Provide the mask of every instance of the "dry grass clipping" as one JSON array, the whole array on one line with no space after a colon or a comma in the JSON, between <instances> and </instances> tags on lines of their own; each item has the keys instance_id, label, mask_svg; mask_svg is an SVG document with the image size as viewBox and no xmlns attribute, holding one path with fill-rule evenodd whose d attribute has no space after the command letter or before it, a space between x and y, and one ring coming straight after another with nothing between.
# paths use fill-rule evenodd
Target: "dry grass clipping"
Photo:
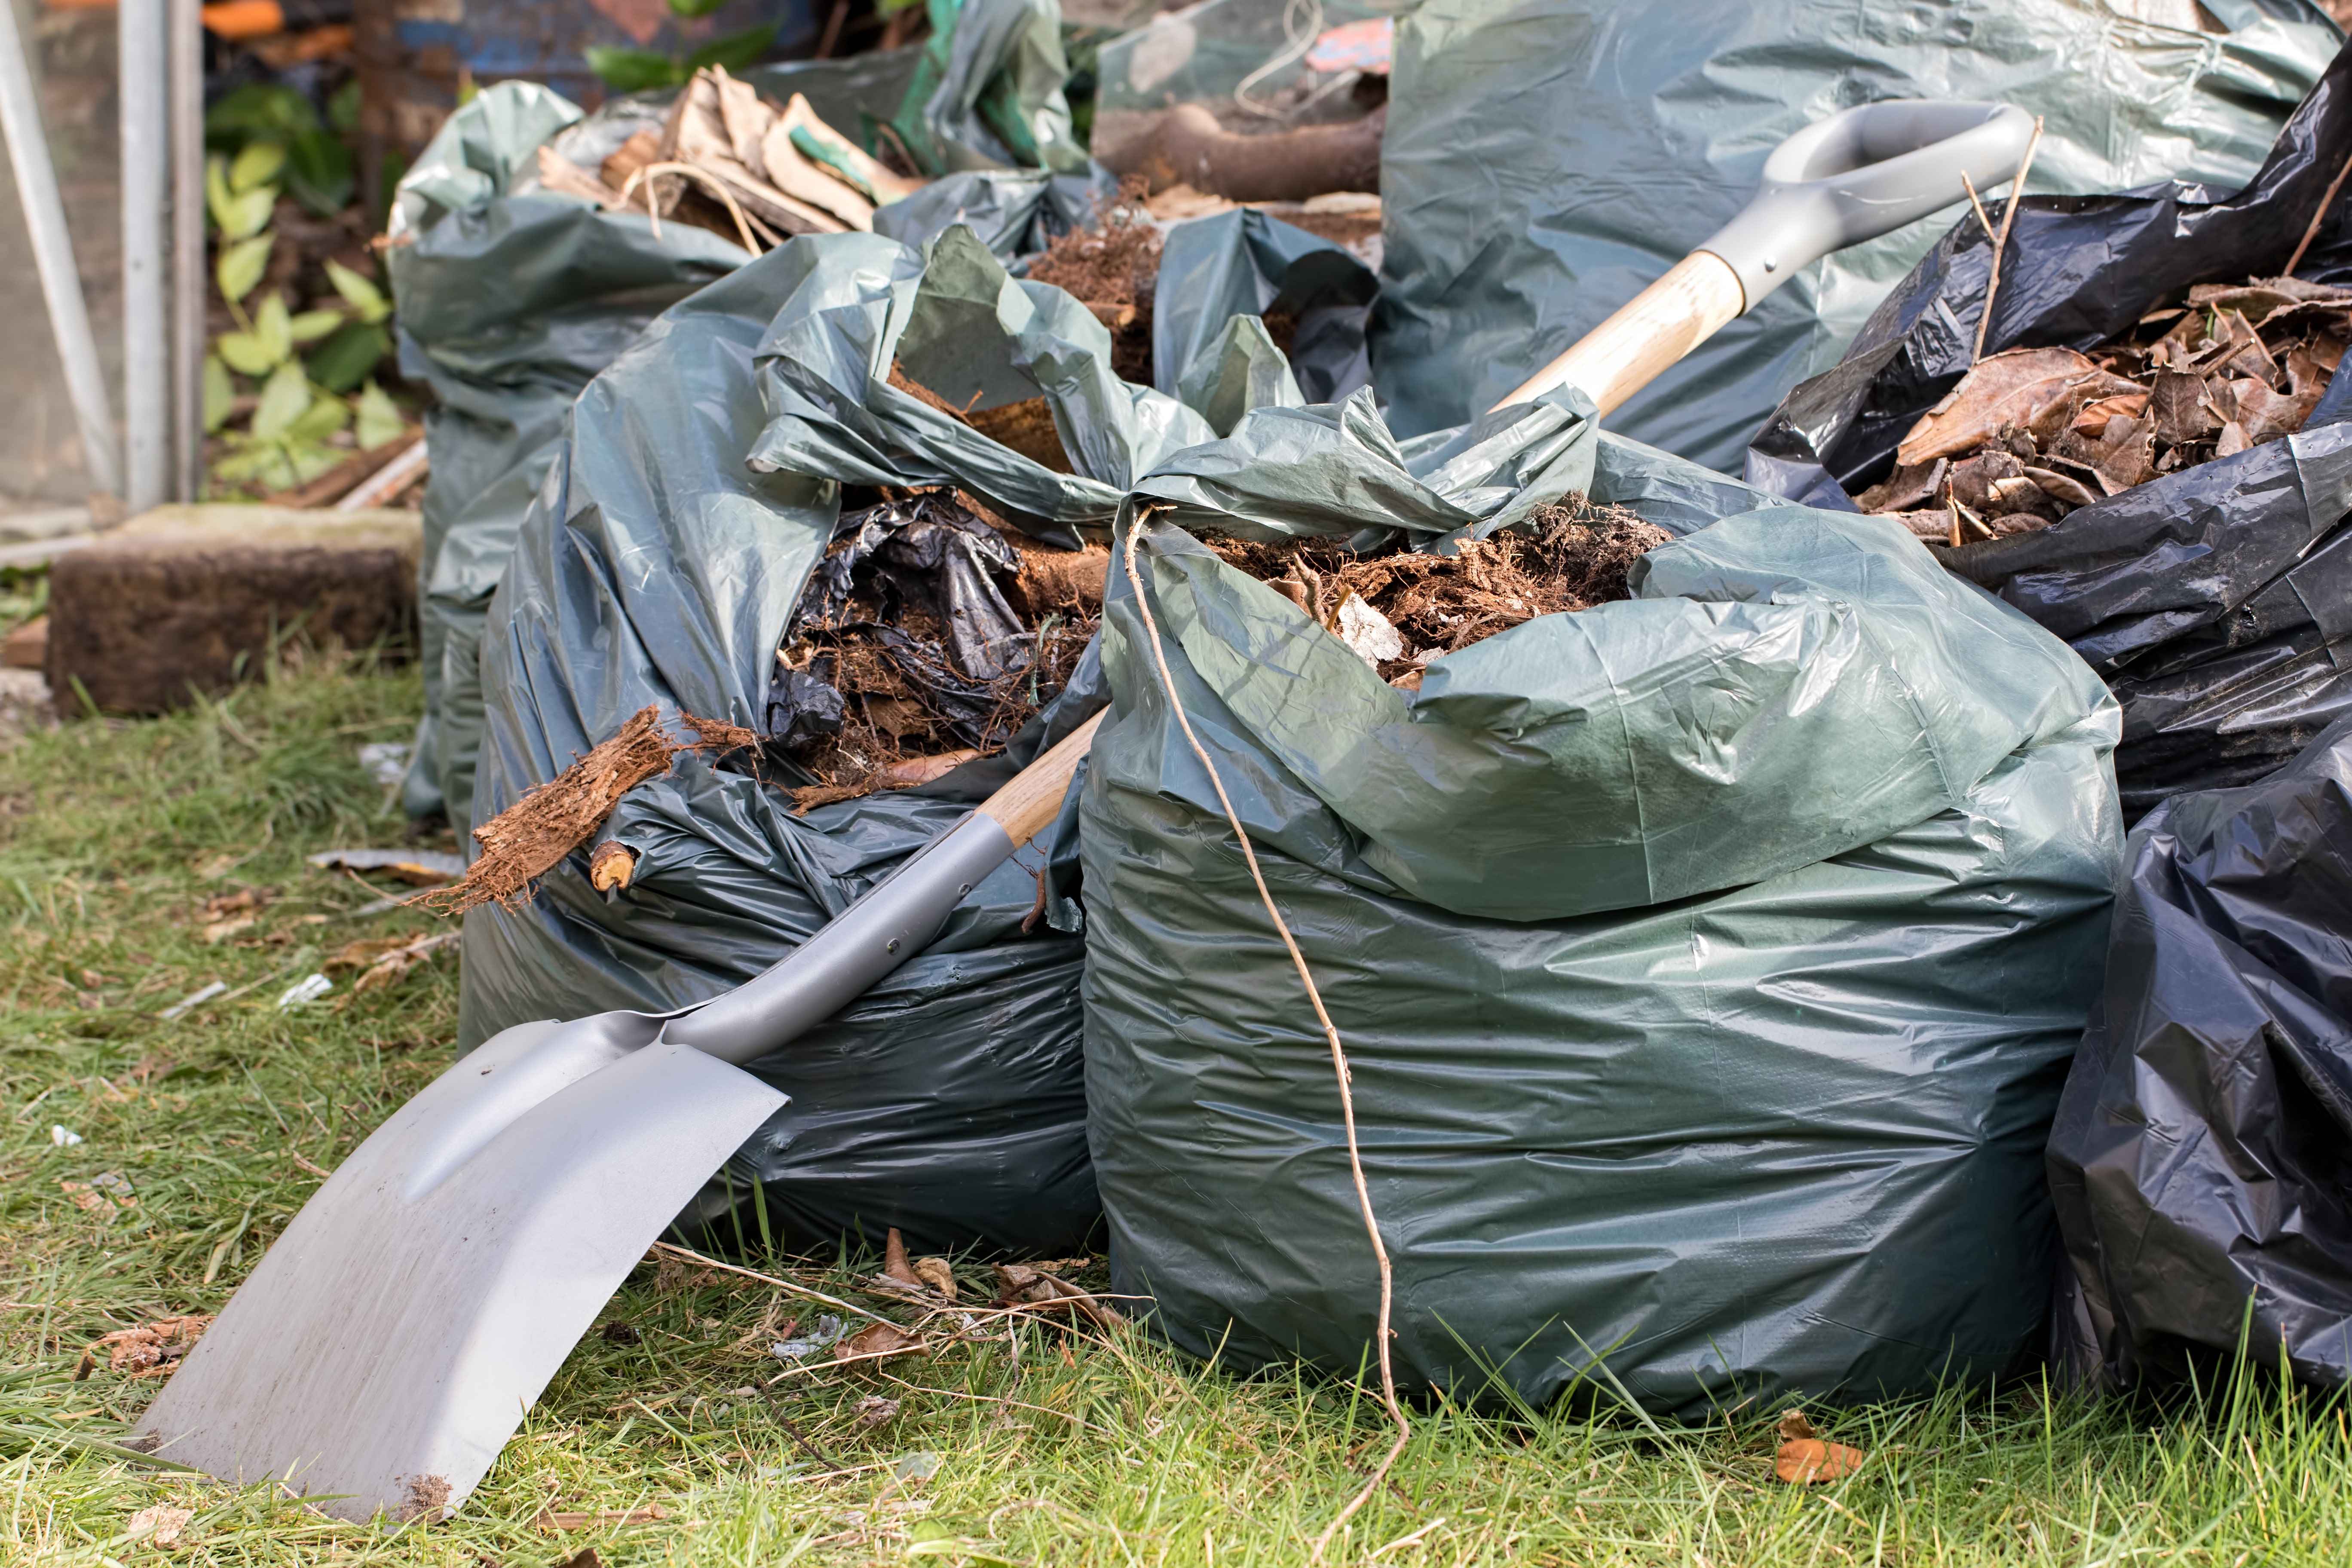
<instances>
[{"instance_id":1,"label":"dry grass clipping","mask_svg":"<svg viewBox=\"0 0 2352 1568\"><path fill-rule=\"evenodd\" d=\"M667 772L677 752L692 750L726 751L757 743L757 737L744 727L684 714L679 717L698 737L683 744L669 739L659 726L657 706L647 705L625 722L619 731L582 756L551 781L531 790L472 834L483 850L459 883L419 896L415 902L439 914L455 915L492 901L510 908L528 901L534 882L593 837L623 795L639 784Z\"/></svg>"}]
</instances>

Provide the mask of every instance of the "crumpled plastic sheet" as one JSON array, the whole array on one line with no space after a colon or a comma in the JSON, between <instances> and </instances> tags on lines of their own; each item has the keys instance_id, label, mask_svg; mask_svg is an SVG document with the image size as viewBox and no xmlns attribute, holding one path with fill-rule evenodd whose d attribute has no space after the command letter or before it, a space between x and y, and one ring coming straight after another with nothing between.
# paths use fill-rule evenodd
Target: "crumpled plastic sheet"
<instances>
[{"instance_id":1,"label":"crumpled plastic sheet","mask_svg":"<svg viewBox=\"0 0 2352 1568\"><path fill-rule=\"evenodd\" d=\"M2075 1372L2112 1386L2164 1382L2237 1357L2334 1389L2352 1379L2352 966L2344 940L2352 915L2352 719L2336 723L2289 765L2254 785L2174 795L2133 830L2108 954L2103 1005L2076 1055L2048 1147L2051 1186L2080 1289L2060 1342Z\"/></svg>"},{"instance_id":2,"label":"crumpled plastic sheet","mask_svg":"<svg viewBox=\"0 0 2352 1568\"><path fill-rule=\"evenodd\" d=\"M2177 175L2232 190L2254 173L2279 126L2336 54L2343 35L2307 0L2222 0L2205 8L2229 30L2216 36L2135 20L2085 0L1939 0L1893 8L1826 0L1675 0L1633 7L1601 0L1433 0L1399 16L1382 165L1385 257L1370 357L1392 428L1408 436L1464 421L1563 351L1734 216L1752 195L1764 158L1787 135L1838 109L1877 100L1937 96L2008 101L2047 119L2030 187L2036 192L2098 194ZM1612 428L1726 471L1738 471L1745 441L1791 386L1835 363L1846 341L1958 215L1959 207L1814 264L1611 415Z\"/></svg>"},{"instance_id":3,"label":"crumpled plastic sheet","mask_svg":"<svg viewBox=\"0 0 2352 1568\"><path fill-rule=\"evenodd\" d=\"M2122 705L2125 726L2116 768L2127 821L2177 792L2247 784L2284 763L2352 705L2352 377L2342 377L2301 432L2105 497L2045 530L1934 550L1951 570L1983 585L2066 640L2105 679ZM1985 348L2060 345L2088 351L2193 285L2275 274L2298 244L2352 148L2352 50L2336 59L2284 129L2255 179L2232 195L2187 183L2089 199L2032 197L2019 206ZM1843 363L1794 390L1751 445L1747 477L1781 493L1835 507L1889 473L1902 436L1966 374L1990 271L1990 245L1972 217L1953 226L1873 317ZM2296 275L2317 281L2352 282L2352 191L2341 193Z\"/></svg>"},{"instance_id":4,"label":"crumpled plastic sheet","mask_svg":"<svg viewBox=\"0 0 2352 1568\"><path fill-rule=\"evenodd\" d=\"M1076 136L1064 86L1070 70L1063 49L1059 0L926 0L930 28L901 104L888 125L924 174L937 175L974 169L1035 168L1066 174L1087 168L1088 158Z\"/></svg>"},{"instance_id":5,"label":"crumpled plastic sheet","mask_svg":"<svg viewBox=\"0 0 2352 1568\"><path fill-rule=\"evenodd\" d=\"M2009 1372L2039 1354L2059 1256L2041 1157L2063 1068L2095 996L2121 839L2108 768L2116 705L2058 640L1950 575L1895 523L1802 509L1593 427L1588 405L1565 393L1419 442L1398 442L1362 393L1333 408L1265 407L1141 479L1122 515L1191 723L1211 752L1348 1048L1368 1182L1396 1268L1399 1379L1466 1399L1589 1397L1601 1384L1677 1415L1780 1398L1867 1399ZM1204 775L1168 710L1124 570L1113 571L1101 648L1112 700L1080 796L1090 1143L1109 1223L1114 1288L1150 1299L1153 1323L1181 1347L1244 1369L1294 1358L1353 1376L1370 1353L1378 1283L1357 1215L1329 1053ZM1223 564L1184 530L1425 542L1492 531L1572 487L1684 535L1637 566L1632 601L1529 622L1432 664L1418 694L1401 693L1274 590Z\"/></svg>"}]
</instances>

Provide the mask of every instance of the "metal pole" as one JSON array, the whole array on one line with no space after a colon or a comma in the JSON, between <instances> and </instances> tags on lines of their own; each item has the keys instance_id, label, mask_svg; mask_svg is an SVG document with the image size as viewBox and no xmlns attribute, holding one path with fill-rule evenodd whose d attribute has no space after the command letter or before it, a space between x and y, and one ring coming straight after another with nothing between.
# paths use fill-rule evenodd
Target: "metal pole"
<instances>
[{"instance_id":1,"label":"metal pole","mask_svg":"<svg viewBox=\"0 0 2352 1568\"><path fill-rule=\"evenodd\" d=\"M120 0L118 10L119 108L123 289L123 401L126 439L126 502L132 512L143 511L169 499L172 469L172 383L168 307L167 209L171 163L165 66L167 30L165 0Z\"/></svg>"},{"instance_id":2,"label":"metal pole","mask_svg":"<svg viewBox=\"0 0 2352 1568\"><path fill-rule=\"evenodd\" d=\"M70 239L12 0L0 0L0 132L5 134L36 263L84 450L87 470L98 489L121 493L120 467L101 371L72 252Z\"/></svg>"},{"instance_id":3,"label":"metal pole","mask_svg":"<svg viewBox=\"0 0 2352 1568\"><path fill-rule=\"evenodd\" d=\"M173 427L175 433L173 493L179 500L194 501L201 498L204 451L203 364L206 345L207 300L204 183L204 68L200 0L168 0L170 36L168 52L172 193L171 199Z\"/></svg>"}]
</instances>

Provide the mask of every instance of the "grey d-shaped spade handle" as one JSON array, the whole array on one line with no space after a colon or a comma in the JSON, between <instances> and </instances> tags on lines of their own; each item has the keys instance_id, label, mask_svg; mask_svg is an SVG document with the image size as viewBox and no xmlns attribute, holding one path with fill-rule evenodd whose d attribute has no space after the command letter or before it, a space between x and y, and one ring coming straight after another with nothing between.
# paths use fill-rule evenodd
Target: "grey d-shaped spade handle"
<instances>
[{"instance_id":1,"label":"grey d-shaped spade handle","mask_svg":"<svg viewBox=\"0 0 2352 1568\"><path fill-rule=\"evenodd\" d=\"M1788 138L1767 160L1759 194L1737 217L1573 346L1498 401L1496 406L1529 402L1563 384L1578 386L1605 416L1805 265L1834 250L1881 235L1964 199L1963 172L1982 189L2010 180L2032 132L2032 120L2015 107L1952 100L1881 102L1842 111Z\"/></svg>"},{"instance_id":2,"label":"grey d-shaped spade handle","mask_svg":"<svg viewBox=\"0 0 2352 1568\"><path fill-rule=\"evenodd\" d=\"M1882 101L1844 110L1789 137L1766 159L1758 194L1735 219L1696 247L1726 262L1738 278L1748 310L1814 259L1933 214L1964 196L1963 173L1981 190L2011 177L2032 132L2032 117L2013 106L1963 100Z\"/></svg>"}]
</instances>

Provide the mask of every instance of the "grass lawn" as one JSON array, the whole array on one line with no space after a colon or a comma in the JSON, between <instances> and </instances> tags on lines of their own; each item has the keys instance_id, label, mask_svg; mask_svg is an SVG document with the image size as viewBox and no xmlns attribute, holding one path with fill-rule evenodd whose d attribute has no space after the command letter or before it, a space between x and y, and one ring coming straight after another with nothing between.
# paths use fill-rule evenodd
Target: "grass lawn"
<instances>
[{"instance_id":1,"label":"grass lawn","mask_svg":"<svg viewBox=\"0 0 2352 1568\"><path fill-rule=\"evenodd\" d=\"M79 721L0 749L0 1563L550 1564L592 1548L601 1563L1295 1563L1387 1445L1376 1402L1320 1378L1236 1378L1172 1353L1139 1331L1079 1339L1037 1323L926 1359L782 1377L768 1347L805 1306L754 1280L639 1268L608 1313L640 1331L633 1345L594 1335L576 1349L467 1508L447 1523L373 1530L323 1521L264 1486L240 1489L142 1466L111 1447L157 1385L107 1368L75 1381L84 1347L110 1331L218 1308L290 1215L368 1131L452 1061L459 967L449 947L392 984L359 992L348 969L323 999L282 1011L278 997L350 942L436 929L411 910L360 914L380 891L303 865L316 848L400 841L398 809L357 760L362 743L405 739L420 701L415 675L311 668L160 721ZM1703 1429L1661 1430L1635 1417L1478 1414L1423 1406L1405 1458L1330 1552L1336 1562L1612 1563L2329 1563L2352 1562L2352 1446L2343 1406L2252 1376L2209 1398L2138 1410L2043 1397L2032 1387L1813 1415L1824 1435L1869 1452L1861 1473L1828 1487L1776 1482L1772 1409ZM856 1295L877 1259L753 1260L817 1289ZM158 1505L188 1512L168 1552L131 1525ZM159 1013L215 980L232 989L168 1022ZM992 1293L977 1262L958 1265L969 1295ZM659 1508L641 1523L594 1520Z\"/></svg>"}]
</instances>

